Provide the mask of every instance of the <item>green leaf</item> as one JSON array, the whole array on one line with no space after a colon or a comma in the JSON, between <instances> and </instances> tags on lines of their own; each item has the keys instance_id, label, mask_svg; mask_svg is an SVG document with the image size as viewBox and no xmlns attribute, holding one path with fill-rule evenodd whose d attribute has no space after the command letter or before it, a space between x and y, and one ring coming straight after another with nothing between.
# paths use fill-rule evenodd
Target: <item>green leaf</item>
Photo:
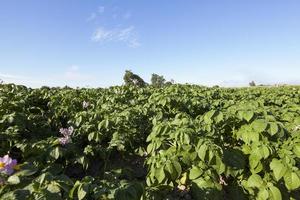
<instances>
[{"instance_id":1,"label":"green leaf","mask_svg":"<svg viewBox=\"0 0 300 200\"><path fill-rule=\"evenodd\" d=\"M255 154L251 154L249 157L249 159L250 169L252 173L259 173L262 169L262 165L260 161L260 158Z\"/></svg>"},{"instance_id":2,"label":"green leaf","mask_svg":"<svg viewBox=\"0 0 300 200\"><path fill-rule=\"evenodd\" d=\"M39 182L40 186L43 184L46 177L47 173L43 173L43 174L39 176Z\"/></svg>"},{"instance_id":3,"label":"green leaf","mask_svg":"<svg viewBox=\"0 0 300 200\"><path fill-rule=\"evenodd\" d=\"M77 127L80 126L80 125L82 121L82 116L80 116L76 119L75 124Z\"/></svg>"},{"instance_id":4,"label":"green leaf","mask_svg":"<svg viewBox=\"0 0 300 200\"><path fill-rule=\"evenodd\" d=\"M252 129L250 126L242 126L237 133L237 136L241 138L246 144L250 144L252 142L250 141L257 142L258 142L260 138L260 134Z\"/></svg>"},{"instance_id":5,"label":"green leaf","mask_svg":"<svg viewBox=\"0 0 300 200\"><path fill-rule=\"evenodd\" d=\"M146 150L149 155L153 150L153 146L154 147L153 143L151 143L147 146L147 150Z\"/></svg>"},{"instance_id":6,"label":"green leaf","mask_svg":"<svg viewBox=\"0 0 300 200\"><path fill-rule=\"evenodd\" d=\"M299 143L295 144L295 145L293 149L293 151L298 158L300 158L300 143Z\"/></svg>"},{"instance_id":7,"label":"green leaf","mask_svg":"<svg viewBox=\"0 0 300 200\"><path fill-rule=\"evenodd\" d=\"M212 110L208 112L204 115L204 122L208 124L210 124L212 121L214 117L218 115L218 111L214 110Z\"/></svg>"},{"instance_id":8,"label":"green leaf","mask_svg":"<svg viewBox=\"0 0 300 200\"><path fill-rule=\"evenodd\" d=\"M213 168L214 168L219 175L225 172L226 166L223 162L221 158L218 156L216 156L216 162Z\"/></svg>"},{"instance_id":9,"label":"green leaf","mask_svg":"<svg viewBox=\"0 0 300 200\"><path fill-rule=\"evenodd\" d=\"M7 181L9 184L14 185L21 183L20 182L20 178L18 176L14 175L12 176L10 176Z\"/></svg>"},{"instance_id":10,"label":"green leaf","mask_svg":"<svg viewBox=\"0 0 300 200\"><path fill-rule=\"evenodd\" d=\"M255 131L260 133L265 131L268 125L266 122L266 121L259 119L260 120L255 120L254 123L253 121L251 125L252 127Z\"/></svg>"},{"instance_id":11,"label":"green leaf","mask_svg":"<svg viewBox=\"0 0 300 200\"><path fill-rule=\"evenodd\" d=\"M210 178L208 179L207 180L201 177L197 179L196 179L191 182L196 183L199 188L213 188L215 187L215 183Z\"/></svg>"},{"instance_id":12,"label":"green leaf","mask_svg":"<svg viewBox=\"0 0 300 200\"><path fill-rule=\"evenodd\" d=\"M52 193L60 193L60 188L56 182L51 182L51 183L47 185L47 190L51 192Z\"/></svg>"},{"instance_id":13,"label":"green leaf","mask_svg":"<svg viewBox=\"0 0 300 200\"><path fill-rule=\"evenodd\" d=\"M278 134L279 128L278 124L274 123L270 123L270 133L272 136L276 134L277 132Z\"/></svg>"},{"instance_id":14,"label":"green leaf","mask_svg":"<svg viewBox=\"0 0 300 200\"><path fill-rule=\"evenodd\" d=\"M69 192L69 198L73 199L74 197L75 190L79 188L78 187L82 184L78 181L76 181L74 185L70 191Z\"/></svg>"},{"instance_id":15,"label":"green leaf","mask_svg":"<svg viewBox=\"0 0 300 200\"><path fill-rule=\"evenodd\" d=\"M250 111L243 111L242 110L241 115L243 118L244 119L249 122L251 121L254 116L254 112Z\"/></svg>"},{"instance_id":16,"label":"green leaf","mask_svg":"<svg viewBox=\"0 0 300 200\"><path fill-rule=\"evenodd\" d=\"M94 140L95 135L96 133L95 132L91 132L88 136L88 140L90 141Z\"/></svg>"},{"instance_id":17,"label":"green leaf","mask_svg":"<svg viewBox=\"0 0 300 200\"><path fill-rule=\"evenodd\" d=\"M166 173L167 171L170 175L172 180L175 180L178 176L177 172L175 168L171 162L169 161L168 160L165 166Z\"/></svg>"},{"instance_id":18,"label":"green leaf","mask_svg":"<svg viewBox=\"0 0 300 200\"><path fill-rule=\"evenodd\" d=\"M215 156L215 151L209 150L208 153L208 159L209 163L212 161Z\"/></svg>"},{"instance_id":19,"label":"green leaf","mask_svg":"<svg viewBox=\"0 0 300 200\"><path fill-rule=\"evenodd\" d=\"M271 199L277 200L281 200L282 198L280 190L276 187L274 186L273 186L269 187L270 192L269 190L269 192Z\"/></svg>"},{"instance_id":20,"label":"green leaf","mask_svg":"<svg viewBox=\"0 0 300 200\"><path fill-rule=\"evenodd\" d=\"M101 121L98 125L98 130L102 130L103 128L108 129L109 125L109 120L107 119L105 119Z\"/></svg>"},{"instance_id":21,"label":"green leaf","mask_svg":"<svg viewBox=\"0 0 300 200\"><path fill-rule=\"evenodd\" d=\"M224 117L223 113L222 112L218 112L218 114L215 118L215 122L218 123L222 121L223 121Z\"/></svg>"},{"instance_id":22,"label":"green leaf","mask_svg":"<svg viewBox=\"0 0 300 200\"><path fill-rule=\"evenodd\" d=\"M56 147L52 149L50 153L50 156L53 158L58 159L59 157L61 152L60 147Z\"/></svg>"},{"instance_id":23,"label":"green leaf","mask_svg":"<svg viewBox=\"0 0 300 200\"><path fill-rule=\"evenodd\" d=\"M265 159L269 157L270 153L270 151L268 147L266 146L262 146L260 149L260 153L263 158Z\"/></svg>"},{"instance_id":24,"label":"green leaf","mask_svg":"<svg viewBox=\"0 0 300 200\"><path fill-rule=\"evenodd\" d=\"M300 185L300 179L299 174L298 174L294 172L291 171L287 172L284 176L285 184L288 190L294 190L299 189Z\"/></svg>"},{"instance_id":25,"label":"green leaf","mask_svg":"<svg viewBox=\"0 0 300 200\"><path fill-rule=\"evenodd\" d=\"M257 195L257 199L262 200L267 200L269 197L269 193L267 189L263 188L264 189L260 189Z\"/></svg>"},{"instance_id":26,"label":"green leaf","mask_svg":"<svg viewBox=\"0 0 300 200\"><path fill-rule=\"evenodd\" d=\"M165 178L165 174L164 169L165 168L161 167L157 169L155 169L155 174L154 174L156 178L158 181L158 183L162 183L162 182Z\"/></svg>"},{"instance_id":27,"label":"green leaf","mask_svg":"<svg viewBox=\"0 0 300 200\"><path fill-rule=\"evenodd\" d=\"M192 180L196 179L201 176L203 172L201 168L194 166L190 171L189 175L189 179Z\"/></svg>"},{"instance_id":28,"label":"green leaf","mask_svg":"<svg viewBox=\"0 0 300 200\"><path fill-rule=\"evenodd\" d=\"M78 194L78 199L80 200L84 199L88 192L88 184L83 184L79 186L78 189L77 196Z\"/></svg>"},{"instance_id":29,"label":"green leaf","mask_svg":"<svg viewBox=\"0 0 300 200\"><path fill-rule=\"evenodd\" d=\"M252 174L249 178L247 182L248 182L248 186L251 187L257 187L257 188L261 187L263 183L263 179L257 174Z\"/></svg>"},{"instance_id":30,"label":"green leaf","mask_svg":"<svg viewBox=\"0 0 300 200\"><path fill-rule=\"evenodd\" d=\"M33 166L31 165L25 164L21 166L20 167L20 171L18 171L13 175L20 176L30 176L36 173L37 171L37 169Z\"/></svg>"},{"instance_id":31,"label":"green leaf","mask_svg":"<svg viewBox=\"0 0 300 200\"><path fill-rule=\"evenodd\" d=\"M172 163L177 172L177 179L181 174L182 170L181 166L179 162L175 160L173 160Z\"/></svg>"},{"instance_id":32,"label":"green leaf","mask_svg":"<svg viewBox=\"0 0 300 200\"><path fill-rule=\"evenodd\" d=\"M273 159L270 164L270 169L273 170L273 173L276 180L278 181L284 176L287 171L287 168L281 163L282 162L276 159Z\"/></svg>"},{"instance_id":33,"label":"green leaf","mask_svg":"<svg viewBox=\"0 0 300 200\"><path fill-rule=\"evenodd\" d=\"M87 169L89 166L89 161L87 157L85 156L79 156L81 157L77 157L76 160L78 163L82 165L84 169Z\"/></svg>"},{"instance_id":34,"label":"green leaf","mask_svg":"<svg viewBox=\"0 0 300 200\"><path fill-rule=\"evenodd\" d=\"M199 157L202 161L205 161L206 152L208 147L207 146L206 144L202 144L198 150L197 152Z\"/></svg>"}]
</instances>

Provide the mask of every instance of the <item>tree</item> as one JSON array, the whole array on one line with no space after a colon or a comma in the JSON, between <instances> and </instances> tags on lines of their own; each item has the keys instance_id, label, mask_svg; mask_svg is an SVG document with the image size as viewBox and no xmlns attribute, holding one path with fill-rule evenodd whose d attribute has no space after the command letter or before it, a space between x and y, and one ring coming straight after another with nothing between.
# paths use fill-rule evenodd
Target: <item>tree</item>
<instances>
[{"instance_id":1,"label":"tree","mask_svg":"<svg viewBox=\"0 0 300 200\"><path fill-rule=\"evenodd\" d=\"M249 84L249 86L253 87L256 86L255 82L253 81L252 80Z\"/></svg>"},{"instance_id":2,"label":"tree","mask_svg":"<svg viewBox=\"0 0 300 200\"><path fill-rule=\"evenodd\" d=\"M141 77L136 74L132 73L130 70L126 70L124 75L123 79L125 83L125 85L133 85L141 87L145 86L147 84Z\"/></svg>"},{"instance_id":3,"label":"tree","mask_svg":"<svg viewBox=\"0 0 300 200\"><path fill-rule=\"evenodd\" d=\"M164 85L169 86L173 84L175 84L175 83L174 79L169 80L171 81L166 81Z\"/></svg>"},{"instance_id":4,"label":"tree","mask_svg":"<svg viewBox=\"0 0 300 200\"><path fill-rule=\"evenodd\" d=\"M151 79L151 84L154 86L160 87L164 85L166 80L165 79L164 77L153 73Z\"/></svg>"}]
</instances>

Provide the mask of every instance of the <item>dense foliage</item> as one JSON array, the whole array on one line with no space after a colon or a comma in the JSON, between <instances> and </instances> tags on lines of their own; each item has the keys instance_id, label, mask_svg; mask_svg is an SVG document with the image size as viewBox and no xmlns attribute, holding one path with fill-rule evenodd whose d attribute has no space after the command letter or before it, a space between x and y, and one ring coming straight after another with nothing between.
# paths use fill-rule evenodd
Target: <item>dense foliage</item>
<instances>
[{"instance_id":1,"label":"dense foliage","mask_svg":"<svg viewBox=\"0 0 300 200\"><path fill-rule=\"evenodd\" d=\"M154 86L159 87L163 87L161 86L165 85L166 81L164 77L160 75L154 73L153 75L152 73L151 80L151 84Z\"/></svg>"},{"instance_id":2,"label":"dense foliage","mask_svg":"<svg viewBox=\"0 0 300 200\"><path fill-rule=\"evenodd\" d=\"M235 89L214 87L210 88L191 85L175 85L160 87L147 86L140 88L133 86L112 87L107 89L89 89L51 88L31 89L21 86L0 84L0 199L114 199L118 200L186 199L300 199L300 87L256 87Z\"/></svg>"},{"instance_id":3,"label":"dense foliage","mask_svg":"<svg viewBox=\"0 0 300 200\"><path fill-rule=\"evenodd\" d=\"M123 78L125 85L131 86L135 86L142 87L147 85L147 84L139 75L135 74L129 70L126 70Z\"/></svg>"}]
</instances>

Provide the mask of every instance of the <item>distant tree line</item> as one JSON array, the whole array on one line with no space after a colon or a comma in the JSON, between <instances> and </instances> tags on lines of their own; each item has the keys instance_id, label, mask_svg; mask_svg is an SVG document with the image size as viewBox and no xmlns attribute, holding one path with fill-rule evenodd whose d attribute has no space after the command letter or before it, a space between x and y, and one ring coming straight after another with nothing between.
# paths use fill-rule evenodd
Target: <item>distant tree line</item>
<instances>
[{"instance_id":1,"label":"distant tree line","mask_svg":"<svg viewBox=\"0 0 300 200\"><path fill-rule=\"evenodd\" d=\"M131 71L130 70L126 70L124 75L123 78L125 85L134 85L139 87L143 87L149 84L144 81L139 75L135 74ZM166 78L165 80L164 76L153 73L151 77L151 85L152 85L156 87L161 87L166 85L170 85L174 84L174 80L172 78L171 81L166 81Z\"/></svg>"},{"instance_id":2,"label":"distant tree line","mask_svg":"<svg viewBox=\"0 0 300 200\"><path fill-rule=\"evenodd\" d=\"M253 81L252 80L249 84L250 87L255 87L256 85L257 84Z\"/></svg>"}]
</instances>

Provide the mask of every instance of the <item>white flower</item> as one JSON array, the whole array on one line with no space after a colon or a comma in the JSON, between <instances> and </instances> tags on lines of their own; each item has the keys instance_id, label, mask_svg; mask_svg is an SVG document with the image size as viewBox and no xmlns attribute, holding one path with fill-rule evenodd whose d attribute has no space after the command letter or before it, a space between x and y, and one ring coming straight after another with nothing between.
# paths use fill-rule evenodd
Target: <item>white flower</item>
<instances>
[{"instance_id":1,"label":"white flower","mask_svg":"<svg viewBox=\"0 0 300 200\"><path fill-rule=\"evenodd\" d=\"M83 101L83 107L85 110L88 106L89 108L90 103L89 102Z\"/></svg>"},{"instance_id":2,"label":"white flower","mask_svg":"<svg viewBox=\"0 0 300 200\"><path fill-rule=\"evenodd\" d=\"M228 185L225 181L221 175L219 179L219 184L227 186Z\"/></svg>"},{"instance_id":3,"label":"white flower","mask_svg":"<svg viewBox=\"0 0 300 200\"><path fill-rule=\"evenodd\" d=\"M183 191L187 190L186 189L186 186L184 185L179 185L177 186L178 190Z\"/></svg>"}]
</instances>

